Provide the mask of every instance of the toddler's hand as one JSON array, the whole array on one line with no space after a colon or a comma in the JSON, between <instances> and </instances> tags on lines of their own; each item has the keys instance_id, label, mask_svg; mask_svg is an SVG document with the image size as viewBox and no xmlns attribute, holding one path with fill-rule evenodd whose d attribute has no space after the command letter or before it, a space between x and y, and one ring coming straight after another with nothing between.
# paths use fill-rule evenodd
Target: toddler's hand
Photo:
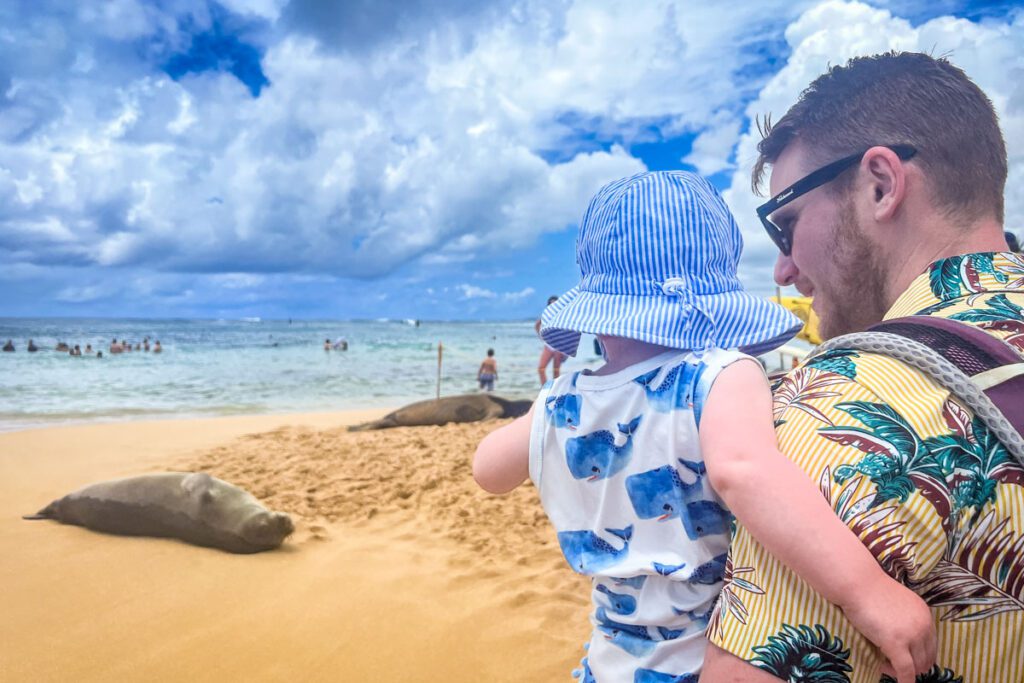
<instances>
[{"instance_id":1,"label":"toddler's hand","mask_svg":"<svg viewBox=\"0 0 1024 683\"><path fill-rule=\"evenodd\" d=\"M841 605L846 616L857 630L880 649L898 683L914 683L918 673L926 673L935 664L937 641L932 614L926 603L914 592L894 580L887 578L873 583L868 590L857 596L847 605Z\"/></svg>"}]
</instances>

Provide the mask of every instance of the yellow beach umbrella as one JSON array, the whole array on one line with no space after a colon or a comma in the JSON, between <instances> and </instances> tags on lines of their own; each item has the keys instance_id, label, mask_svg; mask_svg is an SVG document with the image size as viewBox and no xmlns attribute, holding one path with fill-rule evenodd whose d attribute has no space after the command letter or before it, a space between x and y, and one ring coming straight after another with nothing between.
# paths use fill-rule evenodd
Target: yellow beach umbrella
<instances>
[{"instance_id":1,"label":"yellow beach umbrella","mask_svg":"<svg viewBox=\"0 0 1024 683\"><path fill-rule=\"evenodd\" d=\"M821 344L822 340L818 331L818 319L811 307L812 298L795 296L776 296L770 298L786 308L804 322L804 328L797 334L798 338L815 345Z\"/></svg>"}]
</instances>

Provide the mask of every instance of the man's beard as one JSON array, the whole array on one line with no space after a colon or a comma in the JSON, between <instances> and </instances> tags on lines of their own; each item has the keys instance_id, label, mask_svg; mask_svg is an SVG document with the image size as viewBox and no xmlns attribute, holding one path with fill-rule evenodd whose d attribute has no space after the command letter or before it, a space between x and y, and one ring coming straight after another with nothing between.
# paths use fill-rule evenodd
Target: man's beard
<instances>
[{"instance_id":1,"label":"man's beard","mask_svg":"<svg viewBox=\"0 0 1024 683\"><path fill-rule=\"evenodd\" d=\"M819 332L823 339L864 330L882 320L887 310L883 264L880 252L859 229L852 198L846 198L840 206L834 233L836 242L834 253L832 276L828 281L816 283L815 297L820 299L821 305L816 312L820 315Z\"/></svg>"}]
</instances>

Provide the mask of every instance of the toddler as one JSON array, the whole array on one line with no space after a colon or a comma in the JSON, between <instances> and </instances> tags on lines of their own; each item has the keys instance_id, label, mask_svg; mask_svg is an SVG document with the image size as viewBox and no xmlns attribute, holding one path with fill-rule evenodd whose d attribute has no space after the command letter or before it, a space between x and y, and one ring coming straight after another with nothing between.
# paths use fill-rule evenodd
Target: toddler
<instances>
[{"instance_id":1,"label":"toddler","mask_svg":"<svg viewBox=\"0 0 1024 683\"><path fill-rule=\"evenodd\" d=\"M541 335L554 350L575 356L581 332L598 335L606 362L598 371L573 373L547 383L528 414L486 436L478 448L473 465L476 481L489 492L506 493L530 478L556 531L561 551L573 571L592 577L593 634L577 677L586 683L697 682L706 646L704 632L723 584L732 518L735 514L766 548L789 565L820 594L843 609L849 620L893 662L900 683L910 683L934 663L935 637L928 608L916 594L890 578L826 502L813 482L777 449L770 390L760 364L752 357L778 347L800 330L800 321L777 305L744 292L735 272L742 245L737 225L718 193L706 180L684 171L642 173L607 185L592 200L581 222L576 252L583 279L543 312Z\"/></svg>"}]
</instances>

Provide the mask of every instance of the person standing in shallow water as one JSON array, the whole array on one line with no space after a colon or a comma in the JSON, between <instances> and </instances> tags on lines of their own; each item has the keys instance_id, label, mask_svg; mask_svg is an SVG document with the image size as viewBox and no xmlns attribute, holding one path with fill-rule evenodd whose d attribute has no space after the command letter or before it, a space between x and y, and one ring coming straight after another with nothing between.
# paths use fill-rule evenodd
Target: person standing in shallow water
<instances>
[{"instance_id":1,"label":"person standing in shallow water","mask_svg":"<svg viewBox=\"0 0 1024 683\"><path fill-rule=\"evenodd\" d=\"M15 352L15 347L12 340L9 339L3 347L2 350L4 352Z\"/></svg>"},{"instance_id":2,"label":"person standing in shallow water","mask_svg":"<svg viewBox=\"0 0 1024 683\"><path fill-rule=\"evenodd\" d=\"M494 357L494 349L487 349L487 356L482 362L478 371L478 380L480 390L489 392L494 390L494 384L498 377L497 363Z\"/></svg>"},{"instance_id":3,"label":"person standing in shallow water","mask_svg":"<svg viewBox=\"0 0 1024 683\"><path fill-rule=\"evenodd\" d=\"M547 377L546 370L549 363L552 365L552 377L557 379L560 375L560 367L566 356L558 351L552 348L545 343L539 359L538 372L540 383L543 386L547 381ZM540 338L541 330L542 320L538 319L535 324L535 332ZM546 304L549 306L558 300L558 296L550 296Z\"/></svg>"}]
</instances>

